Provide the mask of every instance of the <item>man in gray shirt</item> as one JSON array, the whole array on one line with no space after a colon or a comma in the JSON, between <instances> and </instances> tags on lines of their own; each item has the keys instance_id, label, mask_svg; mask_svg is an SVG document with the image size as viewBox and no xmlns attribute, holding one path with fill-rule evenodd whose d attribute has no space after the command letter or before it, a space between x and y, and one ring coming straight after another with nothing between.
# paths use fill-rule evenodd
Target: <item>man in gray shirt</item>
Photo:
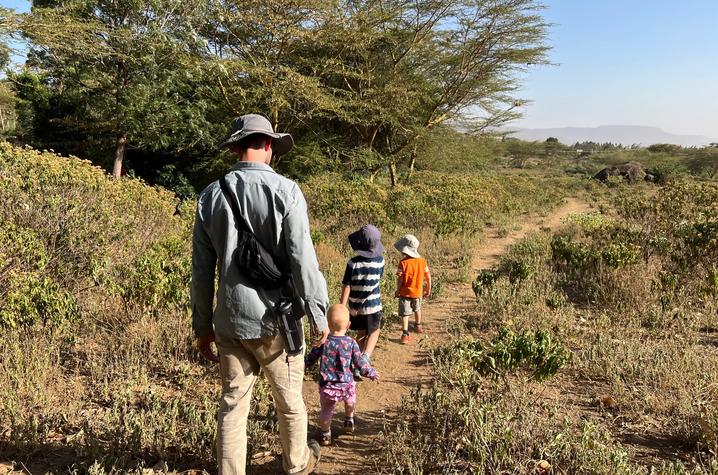
<instances>
[{"instance_id":1,"label":"man in gray shirt","mask_svg":"<svg viewBox=\"0 0 718 475\"><path fill-rule=\"evenodd\" d=\"M288 289L266 290L240 271L232 259L238 242L238 232L230 206L217 181L200 193L193 236L192 275L192 319L199 350L206 358L219 362L222 381L222 398L218 418L217 454L220 475L244 474L246 461L246 426L253 386L261 368L271 385L278 417L284 469L289 474L311 473L319 459L319 447L314 443L307 445L307 415L302 396L304 365L303 355L288 356L275 322L274 305ZM272 156L288 152L294 144L290 135L275 133L269 121L264 116L249 114L234 120L229 138L221 145L239 156L239 162L226 177L230 192L239 205L241 214L255 238L274 258L278 265L290 271L295 308L301 308L309 316L313 346L320 346L329 334L325 315L328 304L326 281L320 271L310 236L306 200L296 183L275 173L269 165ZM215 271L218 267L219 273L216 305L214 309ZM209 349L212 341L216 342L219 358Z\"/></svg>"}]
</instances>

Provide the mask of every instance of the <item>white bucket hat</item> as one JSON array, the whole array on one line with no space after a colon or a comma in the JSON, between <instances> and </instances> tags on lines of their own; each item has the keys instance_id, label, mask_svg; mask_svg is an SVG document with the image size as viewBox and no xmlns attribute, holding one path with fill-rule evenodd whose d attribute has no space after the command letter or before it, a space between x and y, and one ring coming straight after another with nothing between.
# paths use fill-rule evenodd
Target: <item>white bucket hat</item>
<instances>
[{"instance_id":1,"label":"white bucket hat","mask_svg":"<svg viewBox=\"0 0 718 475\"><path fill-rule=\"evenodd\" d=\"M405 254L411 257L416 258L421 257L418 251L419 244L419 240L415 236L410 234L406 234L394 243L394 247L400 252Z\"/></svg>"}]
</instances>

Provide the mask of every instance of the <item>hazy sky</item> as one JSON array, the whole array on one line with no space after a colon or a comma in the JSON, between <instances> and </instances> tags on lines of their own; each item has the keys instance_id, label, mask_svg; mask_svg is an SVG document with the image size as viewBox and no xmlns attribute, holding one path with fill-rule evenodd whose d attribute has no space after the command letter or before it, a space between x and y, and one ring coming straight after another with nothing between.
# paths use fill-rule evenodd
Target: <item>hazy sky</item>
<instances>
[{"instance_id":1,"label":"hazy sky","mask_svg":"<svg viewBox=\"0 0 718 475\"><path fill-rule=\"evenodd\" d=\"M525 118L514 125L531 128L573 126L623 125L644 125L657 126L674 133L698 134L718 138L718 0L545 0L547 20L555 25L550 30L551 60L559 65L533 70L527 77L520 96L535 101L526 109Z\"/></svg>"},{"instance_id":2,"label":"hazy sky","mask_svg":"<svg viewBox=\"0 0 718 475\"><path fill-rule=\"evenodd\" d=\"M549 40L553 48L550 57L557 66L536 68L526 76L520 96L534 102L526 109L525 118L514 125L533 128L575 126L622 125L647 125L660 127L669 132L718 136L718 0L544 0L547 8L543 14L552 25ZM27 10L30 2L23 0L0 0L2 6Z\"/></svg>"}]
</instances>

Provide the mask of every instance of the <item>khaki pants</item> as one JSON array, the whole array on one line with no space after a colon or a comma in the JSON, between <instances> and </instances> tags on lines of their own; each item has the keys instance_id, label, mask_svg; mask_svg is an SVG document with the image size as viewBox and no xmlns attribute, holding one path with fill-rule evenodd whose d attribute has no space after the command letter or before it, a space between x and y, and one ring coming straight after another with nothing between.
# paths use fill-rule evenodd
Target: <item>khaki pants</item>
<instances>
[{"instance_id":1,"label":"khaki pants","mask_svg":"<svg viewBox=\"0 0 718 475\"><path fill-rule=\"evenodd\" d=\"M249 340L224 340L216 342L219 352L222 383L222 396L218 419L217 453L220 475L245 475L247 443L246 430L253 387L261 367L271 387L278 417L280 438L283 451L283 466L285 471L290 474L302 471L307 465L309 454L307 443L307 415L302 394L304 364L303 355L289 356L285 352L280 335Z\"/></svg>"}]
</instances>

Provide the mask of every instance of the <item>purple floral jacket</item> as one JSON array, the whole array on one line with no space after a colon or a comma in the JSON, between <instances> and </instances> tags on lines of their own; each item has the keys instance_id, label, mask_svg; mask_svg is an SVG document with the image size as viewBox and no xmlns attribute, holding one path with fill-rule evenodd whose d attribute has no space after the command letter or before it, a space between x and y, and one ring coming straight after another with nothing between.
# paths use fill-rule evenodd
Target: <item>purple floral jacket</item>
<instances>
[{"instance_id":1,"label":"purple floral jacket","mask_svg":"<svg viewBox=\"0 0 718 475\"><path fill-rule=\"evenodd\" d=\"M330 383L348 383L353 382L352 368L358 368L362 375L374 380L378 378L377 372L363 356L356 341L348 336L330 336L322 346L312 349L305 359L306 369L311 367L320 360L320 387Z\"/></svg>"}]
</instances>

